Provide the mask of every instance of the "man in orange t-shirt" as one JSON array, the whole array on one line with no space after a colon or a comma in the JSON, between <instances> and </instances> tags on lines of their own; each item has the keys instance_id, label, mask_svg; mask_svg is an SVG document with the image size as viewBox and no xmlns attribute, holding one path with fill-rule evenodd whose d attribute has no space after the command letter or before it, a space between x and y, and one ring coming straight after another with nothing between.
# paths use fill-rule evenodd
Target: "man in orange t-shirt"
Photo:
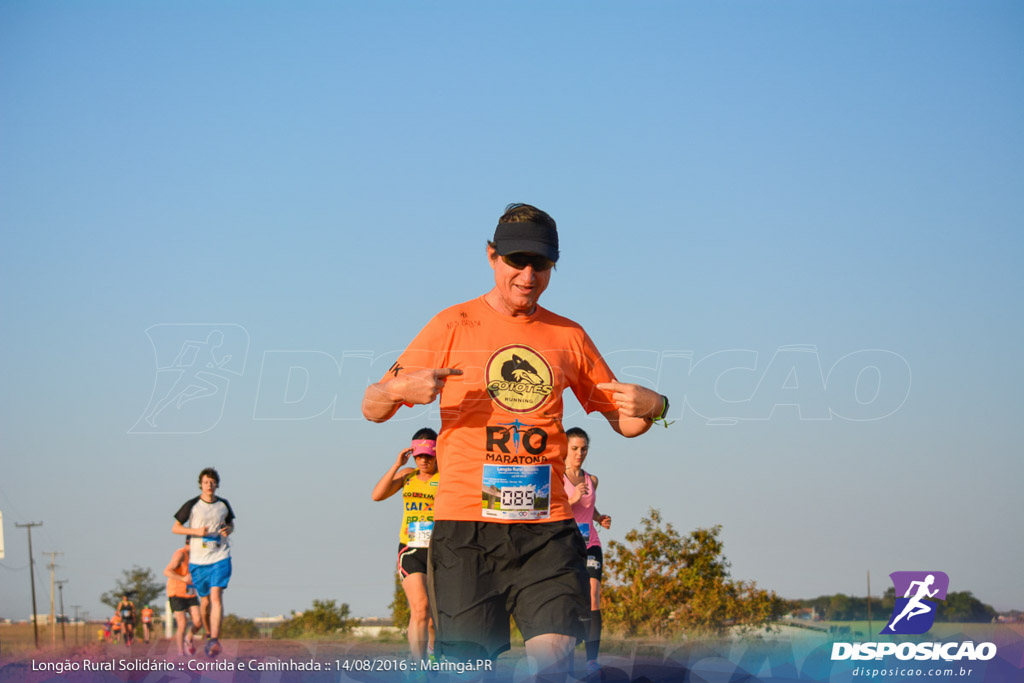
<instances>
[{"instance_id":1,"label":"man in orange t-shirt","mask_svg":"<svg viewBox=\"0 0 1024 683\"><path fill-rule=\"evenodd\" d=\"M551 269L559 255L556 223L548 214L530 205L514 204L506 209L486 250L496 285L486 295L442 311L428 323L379 382L367 388L362 405L365 418L379 423L391 418L401 405L429 404L439 397L442 428L436 445L440 483L435 501L429 572L438 642L449 659L492 659L509 647L509 613L513 615L540 672L557 675L565 671L575 639L584 637L589 611L589 580L585 566L585 550L561 481L568 444L562 421L562 392L570 388L587 412L600 411L616 432L628 437L639 436L668 411L667 398L640 385L619 383L584 330L576 323L542 308L536 303L550 281Z\"/></svg>"},{"instance_id":2,"label":"man in orange t-shirt","mask_svg":"<svg viewBox=\"0 0 1024 683\"><path fill-rule=\"evenodd\" d=\"M176 646L178 655L184 655L186 651L190 656L195 654L194 638L199 633L202 623L200 604L189 571L191 537L186 535L184 546L176 550L164 571L164 575L167 579L166 590L172 612L176 621L176 629L173 639ZM191 627L187 629L186 612L191 614Z\"/></svg>"},{"instance_id":3,"label":"man in orange t-shirt","mask_svg":"<svg viewBox=\"0 0 1024 683\"><path fill-rule=\"evenodd\" d=\"M141 611L141 617L144 630L144 642L149 643L152 632L153 618L154 612L150 606L147 603Z\"/></svg>"}]
</instances>

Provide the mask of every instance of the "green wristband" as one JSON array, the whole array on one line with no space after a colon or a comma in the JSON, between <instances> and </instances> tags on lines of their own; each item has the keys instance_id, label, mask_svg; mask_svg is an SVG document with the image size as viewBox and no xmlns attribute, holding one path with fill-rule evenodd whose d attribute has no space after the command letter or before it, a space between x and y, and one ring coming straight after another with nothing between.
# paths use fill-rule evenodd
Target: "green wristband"
<instances>
[{"instance_id":1,"label":"green wristband","mask_svg":"<svg viewBox=\"0 0 1024 683\"><path fill-rule=\"evenodd\" d=\"M658 416L651 418L653 423L661 422L666 429L673 422L669 422L666 418L669 410L669 400L666 395L662 395L663 405L661 412Z\"/></svg>"}]
</instances>

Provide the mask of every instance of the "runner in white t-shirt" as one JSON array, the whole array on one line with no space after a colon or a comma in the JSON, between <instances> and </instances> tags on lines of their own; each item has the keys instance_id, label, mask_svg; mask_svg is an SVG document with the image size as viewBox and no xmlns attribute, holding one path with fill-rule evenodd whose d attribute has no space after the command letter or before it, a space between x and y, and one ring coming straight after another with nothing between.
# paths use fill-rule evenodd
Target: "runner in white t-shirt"
<instances>
[{"instance_id":1,"label":"runner in white t-shirt","mask_svg":"<svg viewBox=\"0 0 1024 683\"><path fill-rule=\"evenodd\" d=\"M204 625L210 637L206 644L206 654L212 658L221 652L219 637L223 614L222 591L227 588L231 575L230 545L227 537L234 531L234 514L228 501L215 495L220 482L219 473L213 468L205 468L199 475L201 495L184 503L175 515L173 533L191 536L189 569L196 591L200 598L200 609Z\"/></svg>"}]
</instances>

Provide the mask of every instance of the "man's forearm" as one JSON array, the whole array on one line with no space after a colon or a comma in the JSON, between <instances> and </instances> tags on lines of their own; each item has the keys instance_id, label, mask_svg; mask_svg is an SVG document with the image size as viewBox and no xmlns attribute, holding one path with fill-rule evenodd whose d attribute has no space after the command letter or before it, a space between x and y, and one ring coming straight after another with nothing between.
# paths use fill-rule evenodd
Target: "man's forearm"
<instances>
[{"instance_id":1,"label":"man's forearm","mask_svg":"<svg viewBox=\"0 0 1024 683\"><path fill-rule=\"evenodd\" d=\"M374 422L384 422L391 418L403 402L401 395L388 389L394 380L385 383L377 383L367 387L362 404L362 411L365 418Z\"/></svg>"}]
</instances>

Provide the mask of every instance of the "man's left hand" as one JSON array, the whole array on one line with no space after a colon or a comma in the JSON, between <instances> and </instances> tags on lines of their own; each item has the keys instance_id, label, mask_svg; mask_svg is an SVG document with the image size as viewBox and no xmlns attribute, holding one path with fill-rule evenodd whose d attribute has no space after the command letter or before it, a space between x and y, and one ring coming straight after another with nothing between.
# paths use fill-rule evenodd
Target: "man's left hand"
<instances>
[{"instance_id":1,"label":"man's left hand","mask_svg":"<svg viewBox=\"0 0 1024 683\"><path fill-rule=\"evenodd\" d=\"M621 383L616 381L596 384L598 389L610 394L612 399L615 403L621 416L652 419L660 414L663 408L663 399L661 395L645 387L635 384Z\"/></svg>"}]
</instances>

